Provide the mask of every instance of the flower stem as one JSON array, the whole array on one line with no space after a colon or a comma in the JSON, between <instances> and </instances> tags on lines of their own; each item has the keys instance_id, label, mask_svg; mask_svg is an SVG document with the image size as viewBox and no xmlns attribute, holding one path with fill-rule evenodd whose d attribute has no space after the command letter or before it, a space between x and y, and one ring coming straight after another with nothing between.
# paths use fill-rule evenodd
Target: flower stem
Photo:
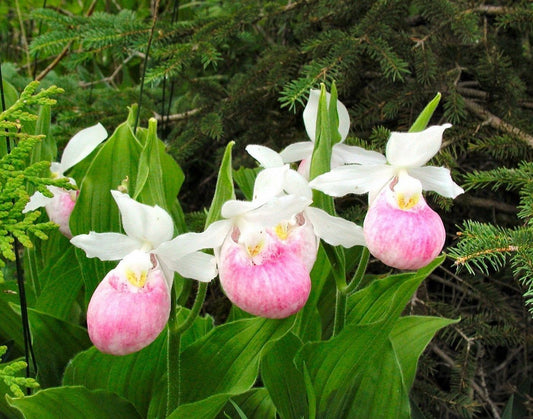
<instances>
[{"instance_id":1,"label":"flower stem","mask_svg":"<svg viewBox=\"0 0 533 419\"><path fill-rule=\"evenodd\" d=\"M370 253L367 247L363 247L360 257L358 266L354 275L352 279L348 285L343 291L347 296L359 290L363 278L367 268L370 255Z\"/></svg>"},{"instance_id":2,"label":"flower stem","mask_svg":"<svg viewBox=\"0 0 533 419\"><path fill-rule=\"evenodd\" d=\"M335 312L333 336L335 336L342 331L345 323L346 309L346 294L341 290L337 289L336 294Z\"/></svg>"},{"instance_id":3,"label":"flower stem","mask_svg":"<svg viewBox=\"0 0 533 419\"><path fill-rule=\"evenodd\" d=\"M177 300L174 285L172 289L171 311L168 324L167 334L167 399L166 416L170 415L179 405L180 401L180 353L181 337L183 333L191 327L198 316L205 299L207 291L208 283L200 282L198 286L196 297L193 305L186 319L180 324L178 320L178 311L176 305Z\"/></svg>"}]
</instances>

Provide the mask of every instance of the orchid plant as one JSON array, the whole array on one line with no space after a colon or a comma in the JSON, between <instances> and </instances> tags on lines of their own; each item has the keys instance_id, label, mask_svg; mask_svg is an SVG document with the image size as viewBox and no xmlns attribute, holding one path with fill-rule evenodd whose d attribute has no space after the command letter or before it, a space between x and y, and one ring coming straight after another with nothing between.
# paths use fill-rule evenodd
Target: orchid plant
<instances>
[{"instance_id":1,"label":"orchid plant","mask_svg":"<svg viewBox=\"0 0 533 419\"><path fill-rule=\"evenodd\" d=\"M165 144L157 138L156 121L150 119L148 129L135 128L136 108L132 107L129 117L94 154L90 152L107 136L99 125L83 131L70 141L58 166L51 166L59 177L83 158L92 155L85 174L80 178L79 196L68 224L75 236L49 257L49 266L29 270L32 281L44 284L42 294L37 296L39 310L30 311L36 343L61 333L66 337L55 349L37 352L41 390L31 397L9 398L0 408L29 412L63 404L66 414L75 417L80 408L96 416L104 407L112 417L219 417L232 408L251 418L255 411L261 417L410 417L409 390L414 380L418 358L435 333L454 320L401 315L415 290L439 263L444 233L440 217L425 204L421 190L432 190L451 197L462 191L444 168L422 167L438 150L445 125L424 130L436 105L426 109L417 123L422 133L392 134L385 155L344 144L349 130L349 115L332 84L331 92L312 90L303 117L310 141L289 146L280 153L260 144L245 147L261 168L248 171L253 180L244 200L235 198L231 157L233 143L228 144L220 168L216 189L203 232L189 232L177 196L184 175L165 150ZM334 195L370 192L370 205L363 227L336 215L333 198L321 191ZM202 311L208 296L208 286L217 275L225 295L233 305L226 318L213 319ZM416 271L378 277L366 275L369 250L390 266ZM51 202L36 194L27 210ZM46 366L61 365L65 373L54 377ZM290 165L301 160L298 171Z\"/></svg>"}]
</instances>

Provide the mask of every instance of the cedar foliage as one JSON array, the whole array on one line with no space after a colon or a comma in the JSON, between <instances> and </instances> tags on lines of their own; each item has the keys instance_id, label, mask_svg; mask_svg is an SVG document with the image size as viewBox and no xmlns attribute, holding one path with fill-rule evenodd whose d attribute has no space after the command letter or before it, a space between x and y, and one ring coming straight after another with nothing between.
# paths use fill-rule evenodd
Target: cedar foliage
<instances>
[{"instance_id":1,"label":"cedar foliage","mask_svg":"<svg viewBox=\"0 0 533 419\"><path fill-rule=\"evenodd\" d=\"M413 298L412 312L463 319L434 340L420 363L418 379L412 393L413 402L429 417L499 417L511 395L516 392L515 402L528 390L520 386L531 370L530 316L521 295L532 300L531 231L532 191L531 180L533 145L532 55L533 7L529 1L433 0L389 0L201 1L189 3L160 1L147 67L141 113L143 118L157 114L162 138L187 175L181 202L195 220L212 195L219 156L228 140L236 140L235 165L252 163L243 151L246 144L259 143L280 150L287 144L306 138L300 116L310 88L336 81L340 98L350 111L352 127L347 143L383 151L390 130L407 130L425 104L439 91L444 99L431 123L451 122L455 126L446 132L442 150L433 163L451 168L455 179L462 179L468 192L453 202L431 195L430 202L439 209L448 230L451 260L436 271ZM43 85L57 84L67 91L56 106L55 137L66 140L76 130L99 121L111 129L124 119L127 106L139 100L140 82L154 10L147 0L130 1L75 5L51 2L43 9L38 1L29 2L21 13L22 27L14 5L1 4L0 36L5 75L20 88L52 64L54 68L43 76ZM337 201L342 213L361 223L366 199L354 196Z\"/></svg>"}]
</instances>

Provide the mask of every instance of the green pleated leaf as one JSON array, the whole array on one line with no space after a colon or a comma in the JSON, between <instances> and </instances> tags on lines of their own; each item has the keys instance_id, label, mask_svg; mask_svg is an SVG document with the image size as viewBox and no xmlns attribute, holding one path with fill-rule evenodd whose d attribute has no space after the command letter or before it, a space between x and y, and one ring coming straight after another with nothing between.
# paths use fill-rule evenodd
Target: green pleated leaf
<instances>
[{"instance_id":1,"label":"green pleated leaf","mask_svg":"<svg viewBox=\"0 0 533 419\"><path fill-rule=\"evenodd\" d=\"M441 98L441 94L437 92L437 94L428 104L420 114L410 128L408 132L416 132L423 131L427 126L431 118L439 103Z\"/></svg>"},{"instance_id":2,"label":"green pleated leaf","mask_svg":"<svg viewBox=\"0 0 533 419\"><path fill-rule=\"evenodd\" d=\"M181 403L191 403L216 394L239 394L251 388L257 378L261 353L269 343L281 338L292 326L294 319L274 320L259 318L251 318L225 324L217 327L183 351L181 355Z\"/></svg>"},{"instance_id":3,"label":"green pleated leaf","mask_svg":"<svg viewBox=\"0 0 533 419\"><path fill-rule=\"evenodd\" d=\"M34 395L22 398L14 398L8 397L9 404L17 409L23 414L25 419L50 419L65 418L88 419L133 419L141 417L130 403L115 394L100 390L96 390L92 391L80 386L78 387L64 387L52 388L40 391Z\"/></svg>"},{"instance_id":4,"label":"green pleated leaf","mask_svg":"<svg viewBox=\"0 0 533 419\"><path fill-rule=\"evenodd\" d=\"M15 281L10 281L0 284L0 345L11 342L17 355L23 354L24 348L24 343L21 318L20 313L14 310L12 304L19 304L18 299L18 291Z\"/></svg>"},{"instance_id":5,"label":"green pleated leaf","mask_svg":"<svg viewBox=\"0 0 533 419\"><path fill-rule=\"evenodd\" d=\"M184 174L182 170L175 160L165 151L165 145L161 140L157 138L157 120L150 118L148 129L139 128L137 132L138 139L144 144L139 158L137 176L137 183L131 197L149 205L159 205L170 213L180 189L184 179Z\"/></svg>"},{"instance_id":6,"label":"green pleated leaf","mask_svg":"<svg viewBox=\"0 0 533 419\"><path fill-rule=\"evenodd\" d=\"M169 415L168 419L210 418L214 418L226 404L230 397L230 394L216 394L208 398L191 403L187 403L180 406Z\"/></svg>"},{"instance_id":7,"label":"green pleated leaf","mask_svg":"<svg viewBox=\"0 0 533 419\"><path fill-rule=\"evenodd\" d=\"M43 160L48 161L56 161L57 151L57 146L50 134L51 116L51 106L41 106L39 110L38 118L35 125L35 135L45 135L45 138L32 149L31 160L31 164Z\"/></svg>"},{"instance_id":8,"label":"green pleated leaf","mask_svg":"<svg viewBox=\"0 0 533 419\"><path fill-rule=\"evenodd\" d=\"M77 353L88 348L91 344L86 329L38 311L34 309L29 309L28 312L33 341L33 346L38 367L38 371L37 380L43 388L60 385L63 374L68 363Z\"/></svg>"},{"instance_id":9,"label":"green pleated leaf","mask_svg":"<svg viewBox=\"0 0 533 419\"><path fill-rule=\"evenodd\" d=\"M90 389L104 389L117 394L130 401L142 415L146 417L152 399L166 392L166 386L161 380L166 370L167 348L167 333L165 329L152 344L138 352L124 356L115 356L102 353L94 347L78 354L67 367L63 379L63 385L82 385ZM213 320L209 317L198 317L190 328L183 334L181 346L182 350L188 347L196 340L208 333L213 327ZM178 315L179 321L184 321L190 310L182 308Z\"/></svg>"},{"instance_id":10,"label":"green pleated leaf","mask_svg":"<svg viewBox=\"0 0 533 419\"><path fill-rule=\"evenodd\" d=\"M281 339L274 343L261 359L261 375L262 381L269 393L272 401L274 403L281 418L286 419L296 419L308 417L309 413L306 388L303 373L296 368L294 363L294 359L297 353L302 346L302 342L293 333L289 333Z\"/></svg>"},{"instance_id":11,"label":"green pleated leaf","mask_svg":"<svg viewBox=\"0 0 533 419\"><path fill-rule=\"evenodd\" d=\"M398 317L413 294L423 280L439 265L443 262L445 256L440 256L425 267L415 272L396 274L373 282L367 287L352 295L348 299L347 305L346 322L349 324L364 324L382 320L391 315L391 307L393 310L393 315Z\"/></svg>"},{"instance_id":12,"label":"green pleated leaf","mask_svg":"<svg viewBox=\"0 0 533 419\"><path fill-rule=\"evenodd\" d=\"M439 328L451 322L447 319L422 318L413 320L398 319L405 306L418 286L444 258L440 257L431 264L417 272L395 275L374 282L348 299L347 324L340 334L325 342L306 344L297 356L297 363L302 369L305 362L316 398L317 417L322 418L332 417L341 418L355 417L370 418L408 418L410 414L408 392L414 378L418 357L433 335ZM407 341L406 346L396 350L392 343L400 345Z\"/></svg>"},{"instance_id":13,"label":"green pleated leaf","mask_svg":"<svg viewBox=\"0 0 533 419\"><path fill-rule=\"evenodd\" d=\"M418 359L437 331L450 324L458 322L459 321L445 318L420 316L406 316L398 319L391 333L390 338L394 350L395 356L398 361L407 391L410 390L415 379Z\"/></svg>"},{"instance_id":14,"label":"green pleated leaf","mask_svg":"<svg viewBox=\"0 0 533 419\"><path fill-rule=\"evenodd\" d=\"M226 201L235 198L234 187L232 175L232 154L231 154L234 143L233 140L227 144L223 158L219 169L215 192L206 220L206 226L219 219L220 219L221 208Z\"/></svg>"},{"instance_id":15,"label":"green pleated leaf","mask_svg":"<svg viewBox=\"0 0 533 419\"><path fill-rule=\"evenodd\" d=\"M268 391L264 388L254 388L240 395L234 396L230 400L218 415L216 419L235 418L243 417L249 419L276 419L276 409L271 399Z\"/></svg>"},{"instance_id":16,"label":"green pleated leaf","mask_svg":"<svg viewBox=\"0 0 533 419\"><path fill-rule=\"evenodd\" d=\"M60 249L62 253L57 253L49 259L49 263L38 274L43 286L42 290L37 299L35 307L39 311L53 316L59 319L68 321L77 320L73 311L77 306L77 297L82 289L83 283L79 264L72 262L76 260L75 249L69 244L66 248Z\"/></svg>"}]
</instances>

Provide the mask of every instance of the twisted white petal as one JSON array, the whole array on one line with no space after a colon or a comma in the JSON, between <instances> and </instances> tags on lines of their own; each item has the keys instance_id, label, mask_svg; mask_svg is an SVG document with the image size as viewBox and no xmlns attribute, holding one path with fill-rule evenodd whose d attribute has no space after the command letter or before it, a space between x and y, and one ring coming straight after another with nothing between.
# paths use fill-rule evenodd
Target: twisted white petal
<instances>
[{"instance_id":1,"label":"twisted white petal","mask_svg":"<svg viewBox=\"0 0 533 419\"><path fill-rule=\"evenodd\" d=\"M99 122L98 124L84 129L75 134L69 141L63 152L60 165L60 175L89 155L107 136L107 131Z\"/></svg>"},{"instance_id":2,"label":"twisted white petal","mask_svg":"<svg viewBox=\"0 0 533 419\"><path fill-rule=\"evenodd\" d=\"M120 260L132 252L141 248L142 244L139 240L120 233L97 233L92 231L88 234L77 235L70 240L72 244L84 250L88 258L96 257L103 261Z\"/></svg>"},{"instance_id":3,"label":"twisted white petal","mask_svg":"<svg viewBox=\"0 0 533 419\"><path fill-rule=\"evenodd\" d=\"M139 203L126 194L115 190L111 192L116 202L122 217L122 224L127 235L134 238L151 245L152 249L157 247L160 244L171 239L173 235L173 222L170 216L165 210L158 206L151 206Z\"/></svg>"},{"instance_id":4,"label":"twisted white petal","mask_svg":"<svg viewBox=\"0 0 533 419\"><path fill-rule=\"evenodd\" d=\"M444 197L453 198L465 192L464 190L452 180L450 170L444 167L425 166L423 167L409 169L408 171L411 176L415 177L421 181L423 189L436 192Z\"/></svg>"},{"instance_id":5,"label":"twisted white petal","mask_svg":"<svg viewBox=\"0 0 533 419\"><path fill-rule=\"evenodd\" d=\"M309 138L314 142L316 138L316 127L320 94L320 90L310 90L309 98L303 113L304 124ZM348 111L342 102L337 99L337 109L339 120L338 130L341 136L341 141L344 141L348 134L350 123ZM330 93L326 93L326 98L329 108L329 104L331 97Z\"/></svg>"},{"instance_id":6,"label":"twisted white petal","mask_svg":"<svg viewBox=\"0 0 533 419\"><path fill-rule=\"evenodd\" d=\"M451 124L444 124L439 126L432 126L420 132L408 133L392 132L386 147L386 153L387 161L392 165L398 167L418 167L422 166L430 160L440 149L444 130L451 127Z\"/></svg>"},{"instance_id":7,"label":"twisted white petal","mask_svg":"<svg viewBox=\"0 0 533 419\"><path fill-rule=\"evenodd\" d=\"M313 226L314 231L316 235L328 243L335 246L339 245L348 248L358 245L365 245L365 241L363 231L361 227L352 222L339 217L333 216L318 208L308 207L305 212Z\"/></svg>"},{"instance_id":8,"label":"twisted white petal","mask_svg":"<svg viewBox=\"0 0 533 419\"><path fill-rule=\"evenodd\" d=\"M259 145L248 145L245 150L261 164L264 168L279 167L284 165L283 160L279 154L273 150L267 147Z\"/></svg>"}]
</instances>

